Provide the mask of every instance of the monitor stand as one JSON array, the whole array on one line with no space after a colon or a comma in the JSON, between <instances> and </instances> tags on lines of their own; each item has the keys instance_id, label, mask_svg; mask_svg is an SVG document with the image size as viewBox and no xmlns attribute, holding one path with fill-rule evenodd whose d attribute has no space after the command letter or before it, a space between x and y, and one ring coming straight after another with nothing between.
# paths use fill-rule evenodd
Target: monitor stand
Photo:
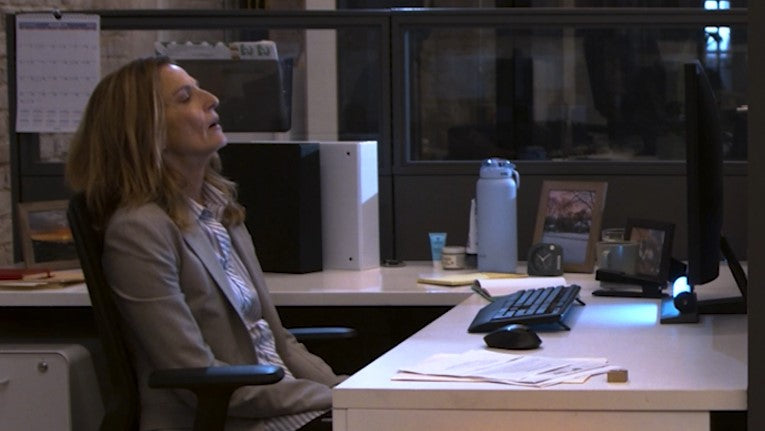
<instances>
[{"instance_id":1,"label":"monitor stand","mask_svg":"<svg viewBox=\"0 0 765 431\"><path fill-rule=\"evenodd\" d=\"M693 309L684 311L678 311L674 304L674 298L666 298L662 299L661 313L660 323L694 323L698 321L698 315L705 314L747 314L747 297L748 283L746 275L725 237L721 235L720 245L723 256L742 296L725 298L718 298L701 301L697 301ZM695 299L695 293L693 295Z\"/></svg>"},{"instance_id":2,"label":"monitor stand","mask_svg":"<svg viewBox=\"0 0 765 431\"><path fill-rule=\"evenodd\" d=\"M740 292L741 296L736 297L712 299L697 302L697 306L699 314L746 314L747 310L747 296L748 284L747 277L728 242L723 235L720 242L722 254L725 259Z\"/></svg>"},{"instance_id":3,"label":"monitor stand","mask_svg":"<svg viewBox=\"0 0 765 431\"><path fill-rule=\"evenodd\" d=\"M635 289L621 289L617 288L599 289L593 291L591 295L598 296L616 297L639 298L664 298L668 297L668 294L662 291L662 286L657 284L644 284L639 286L639 290Z\"/></svg>"},{"instance_id":4,"label":"monitor stand","mask_svg":"<svg viewBox=\"0 0 765 431\"><path fill-rule=\"evenodd\" d=\"M605 269L597 269L595 279L604 282L613 284L616 287L610 288L597 289L591 293L595 296L628 297L659 298L663 298L669 296L663 292L666 282L661 283L654 280L648 280L638 276L616 271Z\"/></svg>"},{"instance_id":5,"label":"monitor stand","mask_svg":"<svg viewBox=\"0 0 765 431\"><path fill-rule=\"evenodd\" d=\"M686 310L682 311L677 309L673 298L663 298L661 302L661 310L660 323L663 324L692 323L697 323L699 320L699 314L697 310ZM690 294L695 298L695 292Z\"/></svg>"}]
</instances>

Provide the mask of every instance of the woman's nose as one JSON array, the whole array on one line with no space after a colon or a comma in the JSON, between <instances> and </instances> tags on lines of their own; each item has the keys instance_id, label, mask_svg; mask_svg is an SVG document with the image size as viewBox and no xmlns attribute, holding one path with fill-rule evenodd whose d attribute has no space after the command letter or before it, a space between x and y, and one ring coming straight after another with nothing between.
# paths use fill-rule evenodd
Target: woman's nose
<instances>
[{"instance_id":1,"label":"woman's nose","mask_svg":"<svg viewBox=\"0 0 765 431\"><path fill-rule=\"evenodd\" d=\"M218 107L220 102L218 98L213 94L205 90L203 90L209 98L208 109L214 109Z\"/></svg>"}]
</instances>

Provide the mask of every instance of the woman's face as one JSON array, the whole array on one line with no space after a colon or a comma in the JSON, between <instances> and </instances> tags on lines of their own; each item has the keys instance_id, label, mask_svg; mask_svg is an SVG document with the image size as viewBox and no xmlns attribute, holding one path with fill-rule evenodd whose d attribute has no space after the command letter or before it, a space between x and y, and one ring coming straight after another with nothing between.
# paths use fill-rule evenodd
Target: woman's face
<instances>
[{"instance_id":1,"label":"woman's face","mask_svg":"<svg viewBox=\"0 0 765 431\"><path fill-rule=\"evenodd\" d=\"M219 101L214 95L200 88L197 82L180 67L172 64L163 66L160 71L160 90L164 104L167 129L167 145L165 149L164 156L177 162L206 164L212 154L226 144L226 138L219 123L219 117L215 110L218 105Z\"/></svg>"}]
</instances>

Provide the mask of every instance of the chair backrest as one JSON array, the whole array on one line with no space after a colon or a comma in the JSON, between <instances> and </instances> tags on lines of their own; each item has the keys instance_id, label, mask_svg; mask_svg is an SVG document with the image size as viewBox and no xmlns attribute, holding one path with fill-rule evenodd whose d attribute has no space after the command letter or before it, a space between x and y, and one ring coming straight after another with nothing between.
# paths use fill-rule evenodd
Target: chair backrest
<instances>
[{"instance_id":1,"label":"chair backrest","mask_svg":"<svg viewBox=\"0 0 765 431\"><path fill-rule=\"evenodd\" d=\"M110 378L110 385L106 401L105 415L101 425L101 430L134 430L138 428L138 420L140 412L136 375L131 363L120 322L119 314L113 299L113 294L104 276L102 265L103 239L102 233L95 229L88 211L84 194L80 193L70 199L67 215L86 282L92 307Z\"/></svg>"}]
</instances>

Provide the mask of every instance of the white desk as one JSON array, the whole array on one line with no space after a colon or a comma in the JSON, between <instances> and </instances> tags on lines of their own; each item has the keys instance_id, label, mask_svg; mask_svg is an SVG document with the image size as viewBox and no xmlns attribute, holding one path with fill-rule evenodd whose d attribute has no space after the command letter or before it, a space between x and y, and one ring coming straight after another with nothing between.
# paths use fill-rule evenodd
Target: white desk
<instances>
[{"instance_id":1,"label":"white desk","mask_svg":"<svg viewBox=\"0 0 765 431\"><path fill-rule=\"evenodd\" d=\"M428 276L437 273L429 262L408 262L404 267L382 267L360 271L344 270L332 270L303 274L266 273L266 280L274 302L278 306L388 306L392 305L411 306L453 306L470 296L471 292L467 287L452 288L415 283L418 276ZM18 290L0 290L0 306L71 307L91 306L85 284L78 284L58 289ZM449 271L439 271L443 274L454 273Z\"/></svg>"},{"instance_id":2,"label":"white desk","mask_svg":"<svg viewBox=\"0 0 765 431\"><path fill-rule=\"evenodd\" d=\"M629 370L630 381L625 384L607 384L604 376L597 376L583 385L561 385L543 389L530 389L498 384L469 384L394 382L389 379L401 365L410 364L437 352L458 352L483 346L481 334L466 334L467 325L484 302L465 287L453 288L416 284L417 276L434 274L429 262L408 262L407 266L398 268L379 268L362 271L331 270L306 274L265 274L276 305L284 306L406 306L459 305L351 377L334 390L335 429L339 431L367 430L480 429L531 429L642 430L709 429L709 410L746 410L746 316L702 316L702 323L689 325L658 325L658 300L603 298L593 297L589 292L596 287L591 274L567 275L567 280L584 286L582 297L588 305L575 308L567 320L573 331L542 333L543 347L529 354L567 356L604 356ZM27 291L0 291L0 306L71 307L90 305L85 285L77 285L62 289ZM735 287L726 267L714 285L725 289L699 288L700 298L736 295Z\"/></svg>"},{"instance_id":3,"label":"white desk","mask_svg":"<svg viewBox=\"0 0 765 431\"><path fill-rule=\"evenodd\" d=\"M377 268L361 271L333 270L304 274L285 274L267 273L266 278L274 303L279 307L283 323L291 327L312 326L344 326L356 328L359 336L342 345L349 351L341 351L331 343L311 347L340 372L346 374L355 372L421 328L447 310L471 295L469 287L449 288L415 283L419 275L433 275L434 271L430 262L408 262L406 266ZM6 327L1 337L16 342L36 339L41 333L48 334L47 328L56 326L58 334L65 334L68 339L76 338L90 341L95 338L90 311L90 303L85 284L60 289L28 290L0 290L0 327Z\"/></svg>"},{"instance_id":4,"label":"white desk","mask_svg":"<svg viewBox=\"0 0 765 431\"><path fill-rule=\"evenodd\" d=\"M486 302L475 294L335 388L333 394L334 431L379 430L572 430L709 430L709 410L746 410L747 366L746 316L703 316L699 324L661 325L657 321L659 300L593 297L590 293L597 285L590 275L568 275L567 281L582 284L585 306L575 306L567 320L573 330L541 333L543 347L527 354L564 357L581 356L603 356L629 370L629 383L607 383L604 375L594 377L584 384L568 384L539 389L487 383L431 383L390 381L400 366L411 364L436 353L455 353L484 346L481 334L468 334L465 329L475 314ZM737 294L732 279L725 268L711 293L702 286L698 291L702 300L708 296L731 296Z\"/></svg>"},{"instance_id":5,"label":"white desk","mask_svg":"<svg viewBox=\"0 0 765 431\"><path fill-rule=\"evenodd\" d=\"M332 270L303 274L285 274L267 273L266 277L268 286L275 304L279 306L299 306L303 305L322 306L453 306L468 298L472 293L469 287L446 287L416 283L418 276L431 276L435 274L451 274L464 271L436 271L428 260L427 262L407 262L406 266L398 267L382 267L360 271L344 270Z\"/></svg>"},{"instance_id":6,"label":"white desk","mask_svg":"<svg viewBox=\"0 0 765 431\"><path fill-rule=\"evenodd\" d=\"M90 307L90 302L86 286L83 282L62 288L40 289L23 290L19 289L0 289L0 306L5 307Z\"/></svg>"}]
</instances>

